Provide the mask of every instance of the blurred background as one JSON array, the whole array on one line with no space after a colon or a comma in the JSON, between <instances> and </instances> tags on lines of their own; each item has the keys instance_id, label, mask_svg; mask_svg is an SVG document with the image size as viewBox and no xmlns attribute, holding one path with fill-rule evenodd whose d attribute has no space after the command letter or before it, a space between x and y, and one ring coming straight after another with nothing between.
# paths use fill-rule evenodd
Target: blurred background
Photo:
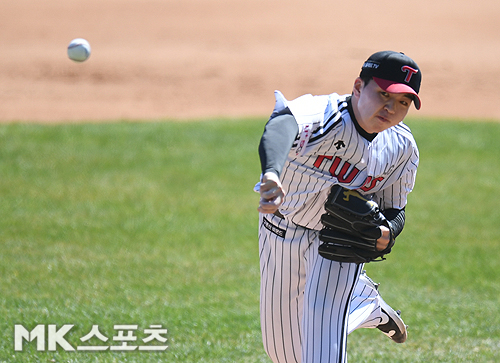
<instances>
[{"instance_id":1,"label":"blurred background","mask_svg":"<svg viewBox=\"0 0 500 363\"><path fill-rule=\"evenodd\" d=\"M363 61L373 52L388 49L404 52L417 61L423 72L421 116L500 119L500 89L496 81L500 75L500 3L495 0L456 0L452 2L426 0L410 3L381 0L376 2L365 0L344 1L250 0L0 0L0 77L1 121L40 121L182 119L214 117L268 116L274 103L273 90L280 89L289 100L303 94L349 93ZM86 63L78 64L67 59L66 46L76 37L86 38L92 46L92 55Z\"/></svg>"}]
</instances>

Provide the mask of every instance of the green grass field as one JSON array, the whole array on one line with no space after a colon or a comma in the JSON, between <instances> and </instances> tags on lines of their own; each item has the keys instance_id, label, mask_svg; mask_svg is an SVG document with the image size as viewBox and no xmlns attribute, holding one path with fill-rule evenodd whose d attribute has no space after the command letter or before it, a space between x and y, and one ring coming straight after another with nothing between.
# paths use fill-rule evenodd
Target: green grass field
<instances>
[{"instance_id":1,"label":"green grass field","mask_svg":"<svg viewBox=\"0 0 500 363\"><path fill-rule=\"evenodd\" d=\"M0 125L0 273L0 362L268 362L261 343L258 306L259 282L257 227L257 195L251 191L259 175L257 147L265 119L174 123L170 122L55 125L16 124ZM420 147L421 158L416 187L409 200L406 227L388 261L367 265L369 276L381 283L380 292L389 305L402 310L405 321L410 327L408 342L398 346L376 330L357 330L348 339L349 362L500 362L500 268L498 188L500 177L500 123L462 122L412 119L408 122ZM81 339L96 325L108 341L91 340L93 345L116 346L114 325L138 325L136 345L144 345L145 329L160 323L168 332L165 352L81 352L37 350L36 342L24 342L23 351L14 351L14 327L17 323L29 330L40 324L75 325L64 337L73 347L84 345Z\"/></svg>"}]
</instances>

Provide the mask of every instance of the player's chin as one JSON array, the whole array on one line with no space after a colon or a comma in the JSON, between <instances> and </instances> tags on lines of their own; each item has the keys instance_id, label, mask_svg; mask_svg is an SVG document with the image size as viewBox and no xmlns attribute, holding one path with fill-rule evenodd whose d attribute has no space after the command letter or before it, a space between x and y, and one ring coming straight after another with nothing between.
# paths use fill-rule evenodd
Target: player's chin
<instances>
[{"instance_id":1,"label":"player's chin","mask_svg":"<svg viewBox=\"0 0 500 363\"><path fill-rule=\"evenodd\" d=\"M398 124L399 123L385 117L380 116L376 116L375 119L376 121L373 126L373 132L377 132L378 133Z\"/></svg>"}]
</instances>

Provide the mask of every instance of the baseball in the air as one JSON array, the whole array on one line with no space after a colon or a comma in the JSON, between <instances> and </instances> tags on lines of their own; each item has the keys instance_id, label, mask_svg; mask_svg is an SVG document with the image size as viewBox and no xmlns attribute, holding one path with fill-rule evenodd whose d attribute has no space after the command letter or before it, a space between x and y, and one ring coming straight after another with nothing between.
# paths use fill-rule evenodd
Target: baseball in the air
<instances>
[{"instance_id":1,"label":"baseball in the air","mask_svg":"<svg viewBox=\"0 0 500 363\"><path fill-rule=\"evenodd\" d=\"M77 38L72 40L69 44L67 49L68 57L72 60L76 62L82 62L88 59L91 53L91 49L90 45L87 40L81 38Z\"/></svg>"}]
</instances>

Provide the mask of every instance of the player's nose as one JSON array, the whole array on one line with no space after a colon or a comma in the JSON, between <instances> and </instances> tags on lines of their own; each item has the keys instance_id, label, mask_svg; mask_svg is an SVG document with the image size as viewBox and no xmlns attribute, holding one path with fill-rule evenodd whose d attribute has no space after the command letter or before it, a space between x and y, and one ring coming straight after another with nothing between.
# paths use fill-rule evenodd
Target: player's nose
<instances>
[{"instance_id":1,"label":"player's nose","mask_svg":"<svg viewBox=\"0 0 500 363\"><path fill-rule=\"evenodd\" d=\"M395 111L395 102L397 102L393 99L388 99L384 106L385 111L386 110L390 113L394 113Z\"/></svg>"}]
</instances>

